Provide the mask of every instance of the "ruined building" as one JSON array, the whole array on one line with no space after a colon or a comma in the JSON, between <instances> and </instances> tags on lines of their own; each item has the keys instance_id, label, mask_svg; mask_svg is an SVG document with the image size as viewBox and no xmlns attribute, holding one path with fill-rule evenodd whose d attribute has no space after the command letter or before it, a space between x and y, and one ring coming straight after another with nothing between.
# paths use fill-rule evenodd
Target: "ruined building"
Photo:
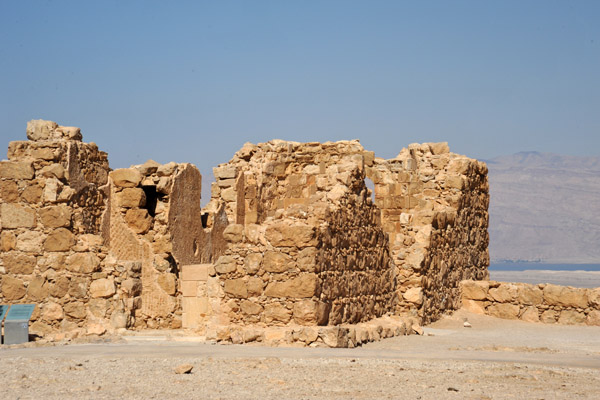
<instances>
[{"instance_id":1,"label":"ruined building","mask_svg":"<svg viewBox=\"0 0 600 400\"><path fill-rule=\"evenodd\" d=\"M246 143L229 162L215 168L211 200L204 209L200 209L201 175L194 165L170 163L162 165L152 161L125 169L109 170L107 155L93 143L83 143L79 129L40 120L27 123L27 141L10 142L7 161L0 162L0 303L37 303L30 331L42 337L58 338L126 329L187 328L210 339L238 342L295 343L307 345L352 346L384 336L410 333L415 328L461 306L459 281L488 279L488 187L486 164L450 152L446 143L412 144L388 161L376 157L356 141L301 143L276 140L256 145ZM373 192L366 185L371 180Z\"/></svg>"}]
</instances>

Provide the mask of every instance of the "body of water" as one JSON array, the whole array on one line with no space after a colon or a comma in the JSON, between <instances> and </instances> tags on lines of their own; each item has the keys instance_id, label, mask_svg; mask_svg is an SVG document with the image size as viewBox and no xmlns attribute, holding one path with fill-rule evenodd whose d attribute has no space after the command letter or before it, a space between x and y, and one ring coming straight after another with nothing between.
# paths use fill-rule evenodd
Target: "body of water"
<instances>
[{"instance_id":1,"label":"body of water","mask_svg":"<svg viewBox=\"0 0 600 400\"><path fill-rule=\"evenodd\" d=\"M600 271L600 264L552 264L528 262L508 262L494 263L492 262L489 267L489 271L516 271L535 270L558 271Z\"/></svg>"}]
</instances>

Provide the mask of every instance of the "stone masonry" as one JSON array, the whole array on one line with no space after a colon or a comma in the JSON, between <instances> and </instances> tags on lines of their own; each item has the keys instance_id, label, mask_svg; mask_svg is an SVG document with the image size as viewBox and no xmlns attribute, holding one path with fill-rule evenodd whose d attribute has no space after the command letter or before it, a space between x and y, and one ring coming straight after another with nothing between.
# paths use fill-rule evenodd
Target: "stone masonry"
<instances>
[{"instance_id":1,"label":"stone masonry","mask_svg":"<svg viewBox=\"0 0 600 400\"><path fill-rule=\"evenodd\" d=\"M245 144L230 161L215 168L211 200L204 209L200 209L201 175L195 166L185 163L159 164L151 160L141 165L110 171L106 154L93 143L83 143L79 128L63 127L49 121L38 120L27 123L27 140L9 144L8 161L0 162L0 303L37 303L30 332L50 339L131 329L184 328L218 341L348 347L390 336L420 332L419 325L433 321L443 313L461 307L460 282L465 279L485 280L488 276L488 189L486 164L450 152L446 143L412 144L395 158L386 161L365 150L358 141L298 143L276 140L260 144ZM374 183L374 194L367 186L368 179Z\"/></svg>"}]
</instances>

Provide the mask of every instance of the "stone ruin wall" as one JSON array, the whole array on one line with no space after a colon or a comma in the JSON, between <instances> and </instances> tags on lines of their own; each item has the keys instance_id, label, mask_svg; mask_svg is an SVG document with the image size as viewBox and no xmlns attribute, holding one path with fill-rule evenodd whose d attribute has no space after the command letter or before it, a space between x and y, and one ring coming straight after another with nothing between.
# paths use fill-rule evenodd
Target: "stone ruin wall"
<instances>
[{"instance_id":1,"label":"stone ruin wall","mask_svg":"<svg viewBox=\"0 0 600 400\"><path fill-rule=\"evenodd\" d=\"M213 338L236 341L235 334L227 326L248 327L244 335L261 336L250 329L270 327L306 327L279 332L307 344L320 342L350 345L396 334L409 334L413 323L430 322L445 310L458 308L458 282L463 279L487 279L487 184L485 164L449 152L445 144L411 145L392 160L377 159L356 141L309 143L274 141L257 145L246 144L231 161L216 168L211 201L204 210L200 209L201 173L192 165L147 163L110 172L106 155L93 144L82 143L79 129L62 127L47 121L31 121L28 125L28 141L9 144L9 162L1 162L1 302L37 302L31 332L46 336L97 334L116 329L193 328ZM305 330L317 326L353 326L338 330ZM364 179L369 177L375 184L374 202ZM396 315L414 317L408 320L388 320Z\"/></svg>"},{"instance_id":2,"label":"stone ruin wall","mask_svg":"<svg viewBox=\"0 0 600 400\"><path fill-rule=\"evenodd\" d=\"M461 283L463 308L471 312L506 319L517 319L529 322L539 322L551 324L582 325L600 326L600 288L591 289L567 287L551 284L533 284L467 280Z\"/></svg>"},{"instance_id":3,"label":"stone ruin wall","mask_svg":"<svg viewBox=\"0 0 600 400\"><path fill-rule=\"evenodd\" d=\"M375 203L380 210L383 228L389 234L391 257L396 267L398 302L395 309L396 313L416 316L424 323L435 321L445 312L458 309L461 305L459 283L465 279L488 279L487 268L489 264L488 241L488 208L489 200L486 163L451 153L446 143L411 144L401 151L396 158L386 160L375 158L373 166L367 169L367 177L373 181L375 188Z\"/></svg>"},{"instance_id":4,"label":"stone ruin wall","mask_svg":"<svg viewBox=\"0 0 600 400\"><path fill-rule=\"evenodd\" d=\"M216 168L212 199L207 210L225 199L225 209L232 224L225 229L224 235L230 246L214 265L214 273L220 284L218 310L214 309L211 315L220 314L220 323L249 324L264 326L303 325L336 325L362 322L385 315L395 305L394 270L390 261L387 238L381 227L378 211L372 203L365 185L364 150L358 142L304 143L274 141L258 145L247 144L231 161Z\"/></svg>"}]
</instances>

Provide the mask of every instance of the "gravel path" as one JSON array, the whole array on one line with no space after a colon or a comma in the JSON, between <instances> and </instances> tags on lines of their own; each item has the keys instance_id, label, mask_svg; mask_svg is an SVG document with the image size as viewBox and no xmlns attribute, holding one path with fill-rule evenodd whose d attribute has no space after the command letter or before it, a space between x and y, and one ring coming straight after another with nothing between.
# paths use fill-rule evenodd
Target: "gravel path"
<instances>
[{"instance_id":1,"label":"gravel path","mask_svg":"<svg viewBox=\"0 0 600 400\"><path fill-rule=\"evenodd\" d=\"M436 323L425 330L430 336L396 337L355 349L273 348L254 346L231 346L179 341L166 337L134 336L112 342L0 349L0 368L2 372L1 399L115 399L177 398L182 399L314 399L330 398L347 399L419 399L557 399L596 398L600 392L600 327L553 326L501 320L459 312ZM194 366L191 374L175 374L174 369L185 362ZM473 328L465 328L461 325L467 317Z\"/></svg>"}]
</instances>

